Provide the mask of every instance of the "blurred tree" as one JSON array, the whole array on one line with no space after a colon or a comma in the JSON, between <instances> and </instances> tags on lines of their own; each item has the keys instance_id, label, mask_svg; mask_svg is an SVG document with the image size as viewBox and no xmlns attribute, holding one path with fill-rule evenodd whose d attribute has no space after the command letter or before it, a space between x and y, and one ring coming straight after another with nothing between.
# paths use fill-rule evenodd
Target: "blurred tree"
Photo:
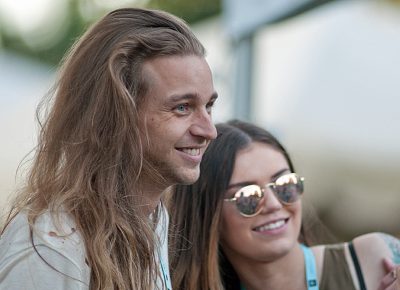
<instances>
[{"instance_id":1,"label":"blurred tree","mask_svg":"<svg viewBox=\"0 0 400 290\"><path fill-rule=\"evenodd\" d=\"M34 48L26 43L23 36L17 33L13 33L7 32L3 29L0 31L2 40L2 46L7 49L39 60L46 63L54 65L58 64L62 57L75 40L89 23L84 19L79 11L79 0L68 0L67 11L65 11L67 20L64 24L64 29L59 32L65 35L60 36L57 41L45 47L38 48Z\"/></svg>"},{"instance_id":2,"label":"blurred tree","mask_svg":"<svg viewBox=\"0 0 400 290\"><path fill-rule=\"evenodd\" d=\"M197 0L199 1L191 0L193 1L185 0L171 0L167 1L163 0L149 0L146 6L151 8L160 9L167 11L177 16L182 18L189 23L194 23L201 20L221 13L222 9L222 0Z\"/></svg>"},{"instance_id":3,"label":"blurred tree","mask_svg":"<svg viewBox=\"0 0 400 290\"><path fill-rule=\"evenodd\" d=\"M65 21L62 25L62 30L58 32L58 37L54 42L36 47L29 45L22 35L16 31L8 31L0 24L0 45L4 48L39 60L52 65L57 65L63 56L76 40L91 23L109 11L111 7L102 6L100 2L95 0L67 0L66 11L66 21L61 19L58 21ZM221 0L202 0L198 1L192 0L160 0L138 1L132 0L130 6L144 6L149 8L165 10L182 18L187 22L192 23L216 14L221 12ZM125 0L124 6L129 6Z\"/></svg>"}]
</instances>

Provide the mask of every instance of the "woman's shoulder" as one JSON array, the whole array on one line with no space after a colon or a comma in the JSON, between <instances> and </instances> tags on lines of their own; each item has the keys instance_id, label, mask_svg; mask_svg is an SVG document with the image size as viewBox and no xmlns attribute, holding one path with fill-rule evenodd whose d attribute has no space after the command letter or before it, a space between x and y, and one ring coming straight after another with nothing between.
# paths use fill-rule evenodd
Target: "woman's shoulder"
<instances>
[{"instance_id":1,"label":"woman's shoulder","mask_svg":"<svg viewBox=\"0 0 400 290\"><path fill-rule=\"evenodd\" d=\"M389 258L396 263L400 263L400 240L393 236L385 233L379 232L375 232L361 235L353 239L354 247L358 256L374 257L376 256L380 258L385 257Z\"/></svg>"},{"instance_id":2,"label":"woman's shoulder","mask_svg":"<svg viewBox=\"0 0 400 290\"><path fill-rule=\"evenodd\" d=\"M383 259L386 258L390 259L396 263L400 262L400 240L393 236L388 234L377 232L362 235L354 238L352 242L362 270L364 278L369 289L377 289L380 281L386 273L383 264Z\"/></svg>"},{"instance_id":3,"label":"woman's shoulder","mask_svg":"<svg viewBox=\"0 0 400 290\"><path fill-rule=\"evenodd\" d=\"M357 254L359 251L361 255L366 254L376 254L375 249L381 256L383 251L391 254L391 258L396 261L400 264L400 240L399 238L389 234L381 232L372 232L366 234L360 235L354 238L351 242L356 250ZM343 243L327 244L316 245L311 247L313 251L319 253L323 253L326 248L341 248L347 246L348 242Z\"/></svg>"},{"instance_id":4,"label":"woman's shoulder","mask_svg":"<svg viewBox=\"0 0 400 290\"><path fill-rule=\"evenodd\" d=\"M326 249L327 250L336 250L343 251L348 265L354 281L357 280L356 275L355 262L352 257L349 247L350 243L352 244L366 284L368 289L377 289L381 279L386 273L383 264L384 257L390 259L396 264L400 264L400 240L397 238L391 235L379 232L374 232L372 233L364 234L356 237L350 242L343 243L313 246L312 248L317 264L321 271Z\"/></svg>"}]
</instances>

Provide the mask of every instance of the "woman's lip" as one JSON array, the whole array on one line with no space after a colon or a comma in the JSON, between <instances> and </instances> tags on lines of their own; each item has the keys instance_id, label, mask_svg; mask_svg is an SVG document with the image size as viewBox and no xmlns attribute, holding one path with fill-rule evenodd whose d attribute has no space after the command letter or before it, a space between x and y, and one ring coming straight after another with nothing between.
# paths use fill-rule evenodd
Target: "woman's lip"
<instances>
[{"instance_id":1,"label":"woman's lip","mask_svg":"<svg viewBox=\"0 0 400 290\"><path fill-rule=\"evenodd\" d=\"M280 219L276 219L266 222L265 222L262 224L253 228L252 230L255 231L259 231L256 229L259 229L263 227L267 227L280 222L283 221L283 222L282 226L286 224L287 224L287 223L289 219L290 218L278 218Z\"/></svg>"}]
</instances>

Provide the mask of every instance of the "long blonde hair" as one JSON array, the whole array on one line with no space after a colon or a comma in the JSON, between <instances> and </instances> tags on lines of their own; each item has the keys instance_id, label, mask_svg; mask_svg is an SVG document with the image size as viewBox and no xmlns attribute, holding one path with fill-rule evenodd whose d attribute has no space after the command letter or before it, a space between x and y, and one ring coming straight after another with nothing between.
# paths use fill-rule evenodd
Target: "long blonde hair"
<instances>
[{"instance_id":1,"label":"long blonde hair","mask_svg":"<svg viewBox=\"0 0 400 290\"><path fill-rule=\"evenodd\" d=\"M28 209L28 219L32 228L38 216L48 210L52 212L66 211L72 218L85 243L88 263L91 269L90 289L152 289L158 270L154 249L155 242L154 225L141 208L147 200L138 187L141 176L158 176L143 158L143 150L138 125L138 110L148 87L141 73L142 63L152 57L175 55L191 55L204 56L204 48L183 21L167 13L154 10L129 8L112 11L90 28L76 43L65 58L51 96L43 101L38 108L38 115L44 114L45 119L42 124L35 157L26 185L14 202L8 221L23 209Z\"/></svg>"}]
</instances>

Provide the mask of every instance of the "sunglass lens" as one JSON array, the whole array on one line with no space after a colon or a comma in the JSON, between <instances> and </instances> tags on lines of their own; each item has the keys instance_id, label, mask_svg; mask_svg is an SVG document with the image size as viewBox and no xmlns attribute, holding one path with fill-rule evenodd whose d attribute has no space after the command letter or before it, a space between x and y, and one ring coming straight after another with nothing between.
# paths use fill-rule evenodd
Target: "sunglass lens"
<instances>
[{"instance_id":1,"label":"sunglass lens","mask_svg":"<svg viewBox=\"0 0 400 290\"><path fill-rule=\"evenodd\" d=\"M303 193L304 187L303 180L295 174L289 174L281 177L275 182L275 186L274 190L281 201L285 203L292 203L297 201L302 193Z\"/></svg>"},{"instance_id":2,"label":"sunglass lens","mask_svg":"<svg viewBox=\"0 0 400 290\"><path fill-rule=\"evenodd\" d=\"M260 206L259 200L260 201L262 197L262 193L260 187L256 185L250 185L242 188L235 194L236 200L236 205L238 209L243 215L247 216L251 216L257 214L259 210Z\"/></svg>"}]
</instances>

